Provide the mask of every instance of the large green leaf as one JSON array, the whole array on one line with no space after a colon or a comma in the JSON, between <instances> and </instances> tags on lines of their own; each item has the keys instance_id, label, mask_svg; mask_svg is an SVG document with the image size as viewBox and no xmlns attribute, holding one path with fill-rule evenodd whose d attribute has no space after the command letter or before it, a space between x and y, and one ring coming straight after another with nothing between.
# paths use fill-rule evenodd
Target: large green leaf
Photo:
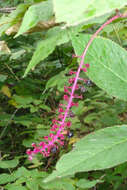
<instances>
[{"instance_id":1,"label":"large green leaf","mask_svg":"<svg viewBox=\"0 0 127 190\"><path fill-rule=\"evenodd\" d=\"M31 190L38 190L39 189L38 186L37 179L36 178L28 181L27 180L26 186Z\"/></svg>"},{"instance_id":2,"label":"large green leaf","mask_svg":"<svg viewBox=\"0 0 127 190\"><path fill-rule=\"evenodd\" d=\"M68 82L68 78L65 76L65 72L66 73L68 72L65 70L63 71L62 71L58 74L54 76L49 79L46 85L46 89L57 86L57 89L62 92L63 92L63 86ZM58 80L61 78L62 78L62 80Z\"/></svg>"},{"instance_id":3,"label":"large green leaf","mask_svg":"<svg viewBox=\"0 0 127 190\"><path fill-rule=\"evenodd\" d=\"M48 0L48 1L43 2L35 4L35 5L30 6L26 13L25 14L24 19L23 17L23 21L17 35L14 37L16 37L22 34L28 30L33 27L40 21L48 21L53 15L53 11L52 0Z\"/></svg>"},{"instance_id":4,"label":"large green leaf","mask_svg":"<svg viewBox=\"0 0 127 190\"><path fill-rule=\"evenodd\" d=\"M17 179L16 178L15 176L4 173L0 175L0 185L11 182Z\"/></svg>"},{"instance_id":5,"label":"large green leaf","mask_svg":"<svg viewBox=\"0 0 127 190\"><path fill-rule=\"evenodd\" d=\"M97 37L93 42L89 48L87 54L86 53L85 64L87 61L90 65L90 69L89 67L87 74L91 80L104 90L109 94L123 100L127 100L127 76L126 72L127 68L127 61L126 63L127 57L127 51L122 48L117 44L112 41L105 38L99 37ZM72 43L74 48L77 55L81 55L84 49L90 38L90 35L85 35L81 34L77 37L73 35L72 36Z\"/></svg>"},{"instance_id":6,"label":"large green leaf","mask_svg":"<svg viewBox=\"0 0 127 190\"><path fill-rule=\"evenodd\" d=\"M94 187L97 183L102 182L104 182L100 180L96 180L90 181L86 179L81 179L76 183L76 187L77 185L78 187L86 189L86 188L90 188Z\"/></svg>"},{"instance_id":7,"label":"large green leaf","mask_svg":"<svg viewBox=\"0 0 127 190\"><path fill-rule=\"evenodd\" d=\"M24 77L26 76L28 72L32 69L34 69L34 68L39 62L43 60L50 54L51 54L57 45L60 45L69 41L70 38L68 34L68 30L67 29L63 29L60 27L55 27L51 29L47 32L45 39L41 41L40 42L37 47L31 60L25 72ZM73 28L73 30L75 34L81 29L81 24L80 26Z\"/></svg>"},{"instance_id":8,"label":"large green leaf","mask_svg":"<svg viewBox=\"0 0 127 190\"><path fill-rule=\"evenodd\" d=\"M54 190L67 190L67 189L71 190L75 190L74 182L75 183L72 179L66 178L62 178L64 179L55 180L49 183L42 183L42 185L41 185L44 189L49 190L49 189Z\"/></svg>"},{"instance_id":9,"label":"large green leaf","mask_svg":"<svg viewBox=\"0 0 127 190\"><path fill-rule=\"evenodd\" d=\"M5 30L7 33L7 29L8 29L13 25L19 22L23 16L25 12L30 5L29 3L24 3L26 4L19 4L16 9L17 10L11 11L13 12L8 15L9 16L2 15L4 16L0 17L0 36L4 34Z\"/></svg>"},{"instance_id":10,"label":"large green leaf","mask_svg":"<svg viewBox=\"0 0 127 190\"><path fill-rule=\"evenodd\" d=\"M127 125L123 125L121 126L116 126L103 129L97 131L88 135L75 144L75 149L70 152L62 156L60 160L57 162L56 169L45 181L46 182L47 182L56 178L57 177L63 177L75 174L77 172L85 171L98 170L109 168L115 166L124 162L127 161Z\"/></svg>"},{"instance_id":11,"label":"large green leaf","mask_svg":"<svg viewBox=\"0 0 127 190\"><path fill-rule=\"evenodd\" d=\"M76 25L82 22L86 22L96 17L101 17L106 14L111 12L117 8L119 8L119 9L123 7L127 4L127 1L125 0L119 0L121 1L115 0L91 0L93 1L87 0L73 0L75 1L69 0L61 0L63 1L57 0L53 0L54 4L54 9L56 18L56 22L63 22L67 23L68 27L70 25Z\"/></svg>"},{"instance_id":12,"label":"large green leaf","mask_svg":"<svg viewBox=\"0 0 127 190\"><path fill-rule=\"evenodd\" d=\"M46 39L41 41L40 42L37 47L35 52L34 53L32 58L25 72L24 77L26 76L28 72L32 69L34 69L34 68L40 61L44 59L50 54L53 52L57 44L58 45L59 45L68 41L69 39L67 33L67 31L59 29L61 28L59 27L54 27L54 28L49 30L46 36Z\"/></svg>"},{"instance_id":13,"label":"large green leaf","mask_svg":"<svg viewBox=\"0 0 127 190\"><path fill-rule=\"evenodd\" d=\"M20 159L16 158L12 160L2 161L1 159L0 164L0 168L4 168L2 169L9 168L14 168L18 165L19 161L19 160Z\"/></svg>"},{"instance_id":14,"label":"large green leaf","mask_svg":"<svg viewBox=\"0 0 127 190\"><path fill-rule=\"evenodd\" d=\"M28 190L25 186L13 184L8 184L4 187L8 190L18 190L16 189L21 190Z\"/></svg>"}]
</instances>

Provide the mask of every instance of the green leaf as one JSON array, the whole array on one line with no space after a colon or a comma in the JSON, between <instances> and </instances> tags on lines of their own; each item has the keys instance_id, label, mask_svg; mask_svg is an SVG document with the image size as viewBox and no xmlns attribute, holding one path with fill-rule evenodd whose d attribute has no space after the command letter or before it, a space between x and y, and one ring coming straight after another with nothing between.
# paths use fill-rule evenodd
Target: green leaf
<instances>
[{"instance_id":1,"label":"green leaf","mask_svg":"<svg viewBox=\"0 0 127 190\"><path fill-rule=\"evenodd\" d=\"M0 185L14 181L16 178L15 176L7 174L1 174L0 177Z\"/></svg>"},{"instance_id":2,"label":"green leaf","mask_svg":"<svg viewBox=\"0 0 127 190\"><path fill-rule=\"evenodd\" d=\"M70 39L68 32L68 29L63 29L60 27L55 27L49 30L48 31L44 40L40 41L36 49L28 66L27 67L27 68L23 77L25 77L31 69L34 69L37 64L41 61L45 59L45 58L49 56L48 55L52 53L57 45L60 45L65 43L69 41ZM73 31L75 35L76 34L81 30L82 25L80 25L76 27L73 27Z\"/></svg>"},{"instance_id":3,"label":"green leaf","mask_svg":"<svg viewBox=\"0 0 127 190\"><path fill-rule=\"evenodd\" d=\"M25 50L23 49L24 50L20 50L16 52L12 53L11 58L10 56L10 60L15 60L21 58L22 55L25 54Z\"/></svg>"},{"instance_id":4,"label":"green leaf","mask_svg":"<svg viewBox=\"0 0 127 190\"><path fill-rule=\"evenodd\" d=\"M10 15L8 17L12 22L13 23L20 21L23 16L25 12L28 8L30 5L29 3L21 3L23 4L19 4L16 9L17 10L12 11L12 13L10 13Z\"/></svg>"},{"instance_id":5,"label":"green leaf","mask_svg":"<svg viewBox=\"0 0 127 190\"><path fill-rule=\"evenodd\" d=\"M28 170L24 167L22 167L18 168L14 173L13 176L15 176L15 178L19 178L23 176L24 177L30 177L31 175L30 171Z\"/></svg>"},{"instance_id":6,"label":"green leaf","mask_svg":"<svg viewBox=\"0 0 127 190\"><path fill-rule=\"evenodd\" d=\"M67 190L67 189L71 190L75 190L75 187L73 185L74 181L70 179L66 178L68 179L64 178L66 179L62 179L51 181L53 182L48 183L44 184L46 183L42 183L42 187L45 189L49 189L48 190L50 189L55 190Z\"/></svg>"},{"instance_id":7,"label":"green leaf","mask_svg":"<svg viewBox=\"0 0 127 190\"><path fill-rule=\"evenodd\" d=\"M56 38L50 38L52 39L47 39L40 42L37 47L36 51L34 53L34 55L33 55L31 60L25 71L25 73L23 77L25 77L31 69L35 69L34 68L40 61L44 59L50 54L54 51L56 44Z\"/></svg>"},{"instance_id":8,"label":"green leaf","mask_svg":"<svg viewBox=\"0 0 127 190\"><path fill-rule=\"evenodd\" d=\"M0 19L0 36L4 34L6 32L7 32L8 29L17 23L20 22L22 17L23 17L24 13L30 5L29 3L23 3L25 4L21 4L17 6L16 10L12 11L8 16L3 15Z\"/></svg>"},{"instance_id":9,"label":"green leaf","mask_svg":"<svg viewBox=\"0 0 127 190\"><path fill-rule=\"evenodd\" d=\"M44 104L40 104L42 105L39 105L39 108L43 109L50 112L51 110L52 109L48 106Z\"/></svg>"},{"instance_id":10,"label":"green leaf","mask_svg":"<svg viewBox=\"0 0 127 190\"><path fill-rule=\"evenodd\" d=\"M33 56L25 72L24 77L26 76L28 72L32 69L34 69L34 68L40 61L44 60L47 56L53 52L57 44L58 45L59 45L68 41L69 40L67 32L67 30L63 30L59 27L54 27L54 28L49 30L46 36L46 39L41 41L40 42L37 47L36 51L35 51Z\"/></svg>"},{"instance_id":11,"label":"green leaf","mask_svg":"<svg viewBox=\"0 0 127 190\"><path fill-rule=\"evenodd\" d=\"M7 75L0 74L0 82L3 82L7 79Z\"/></svg>"},{"instance_id":12,"label":"green leaf","mask_svg":"<svg viewBox=\"0 0 127 190\"><path fill-rule=\"evenodd\" d=\"M53 8L52 1L50 0L43 2L35 4L35 5L30 6L26 13L25 14L24 19L23 17L23 21L17 35L14 37L16 37L22 34L31 28L35 26L36 26L36 24L40 21L48 21L53 15Z\"/></svg>"},{"instance_id":13,"label":"green leaf","mask_svg":"<svg viewBox=\"0 0 127 190\"><path fill-rule=\"evenodd\" d=\"M11 190L18 190L16 189L21 190L27 190L27 188L21 185L16 185L14 182L13 184L9 184L5 186L6 189Z\"/></svg>"},{"instance_id":14,"label":"green leaf","mask_svg":"<svg viewBox=\"0 0 127 190\"><path fill-rule=\"evenodd\" d=\"M21 184L26 182L26 178L24 177L20 177L20 178L16 180L15 185L21 185Z\"/></svg>"},{"instance_id":15,"label":"green leaf","mask_svg":"<svg viewBox=\"0 0 127 190\"><path fill-rule=\"evenodd\" d=\"M22 107L23 106L28 105L33 102L33 100L32 96L22 96L14 95L13 98L18 105Z\"/></svg>"},{"instance_id":16,"label":"green leaf","mask_svg":"<svg viewBox=\"0 0 127 190\"><path fill-rule=\"evenodd\" d=\"M56 169L45 181L46 182L47 182L56 178L57 177L63 177L75 174L77 172L97 170L101 170L103 169L110 168L119 164L123 163L127 161L127 125L123 125L121 126L116 126L103 129L97 131L86 136L75 144L75 149L74 149L70 152L62 156L60 160L57 162Z\"/></svg>"},{"instance_id":17,"label":"green leaf","mask_svg":"<svg viewBox=\"0 0 127 190\"><path fill-rule=\"evenodd\" d=\"M86 73L90 79L109 94L123 100L127 100L127 76L126 72L127 66L127 62L124 60L127 60L127 51L122 48L117 44L105 38L99 37L97 37L93 42L89 48L85 59L85 63L89 63L90 64L90 68L89 68L87 73ZM73 35L72 36L72 43L74 48L77 55L81 55L84 49L90 38L90 35L82 35L82 34L77 37Z\"/></svg>"},{"instance_id":18,"label":"green leaf","mask_svg":"<svg viewBox=\"0 0 127 190\"><path fill-rule=\"evenodd\" d=\"M14 168L18 165L19 161L19 160L20 159L16 158L12 160L2 161L0 161L0 168L4 168L2 169L9 168Z\"/></svg>"},{"instance_id":19,"label":"green leaf","mask_svg":"<svg viewBox=\"0 0 127 190\"><path fill-rule=\"evenodd\" d=\"M98 183L103 181L100 180L96 180L90 181L86 179L80 179L76 184L76 186L80 188L85 188L83 189L87 188L91 188L93 187Z\"/></svg>"},{"instance_id":20,"label":"green leaf","mask_svg":"<svg viewBox=\"0 0 127 190\"><path fill-rule=\"evenodd\" d=\"M60 73L54 76L50 79L48 81L46 85L46 89L57 86L57 87L59 91L63 91L64 84L68 81L68 79L65 75L66 71L61 71ZM61 78L62 78L62 80L58 80Z\"/></svg>"},{"instance_id":21,"label":"green leaf","mask_svg":"<svg viewBox=\"0 0 127 190\"><path fill-rule=\"evenodd\" d=\"M47 177L48 173L44 172L45 171L40 171L40 172L36 169L32 170L31 169L30 173L32 177L33 178L37 178L35 179L40 178L41 178L41 179L45 177Z\"/></svg>"},{"instance_id":22,"label":"green leaf","mask_svg":"<svg viewBox=\"0 0 127 190\"><path fill-rule=\"evenodd\" d=\"M114 0L108 0L110 1L104 0L97 0L99 1L93 0L94 1L86 0L78 0L73 1L67 0L61 0L63 1L57 0L53 0L54 4L54 8L56 20L56 22L63 22L67 23L68 27L70 25L77 25L82 22L86 22L98 17L101 17L106 14L111 12L117 8L119 8L119 9L123 7L127 4L127 1L125 0L118 1Z\"/></svg>"},{"instance_id":23,"label":"green leaf","mask_svg":"<svg viewBox=\"0 0 127 190\"><path fill-rule=\"evenodd\" d=\"M30 190L38 190L38 184L36 178L28 181L27 182L26 184L27 186Z\"/></svg>"},{"instance_id":24,"label":"green leaf","mask_svg":"<svg viewBox=\"0 0 127 190\"><path fill-rule=\"evenodd\" d=\"M84 111L84 102L83 101L79 101L78 104L78 106L77 107L73 107L72 110L75 114L76 115L81 115Z\"/></svg>"}]
</instances>

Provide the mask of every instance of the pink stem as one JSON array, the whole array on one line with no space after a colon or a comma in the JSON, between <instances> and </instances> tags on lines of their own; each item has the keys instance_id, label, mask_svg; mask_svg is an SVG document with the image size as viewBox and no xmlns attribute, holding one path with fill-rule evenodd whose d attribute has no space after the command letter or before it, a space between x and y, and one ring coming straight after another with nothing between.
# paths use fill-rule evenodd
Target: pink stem
<instances>
[{"instance_id":1,"label":"pink stem","mask_svg":"<svg viewBox=\"0 0 127 190\"><path fill-rule=\"evenodd\" d=\"M122 17L122 18L127 17L127 14L123 15L121 14L119 14L111 18L100 27L91 37L81 57L81 59L79 67L76 73L76 75L74 83L72 87L72 89L68 103L67 107L65 111L64 117L61 123L62 124L64 124L66 118L68 114L68 112L71 106L72 101L74 96L74 92L76 87L80 72L84 63L85 57L88 49L91 44L96 36L97 36L100 31L104 29L103 28L115 20Z\"/></svg>"}]
</instances>

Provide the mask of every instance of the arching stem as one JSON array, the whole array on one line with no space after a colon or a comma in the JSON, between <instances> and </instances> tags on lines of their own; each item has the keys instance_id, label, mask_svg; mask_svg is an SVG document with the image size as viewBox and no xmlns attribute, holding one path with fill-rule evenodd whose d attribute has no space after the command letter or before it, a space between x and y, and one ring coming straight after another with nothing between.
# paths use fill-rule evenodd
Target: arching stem
<instances>
[{"instance_id":1,"label":"arching stem","mask_svg":"<svg viewBox=\"0 0 127 190\"><path fill-rule=\"evenodd\" d=\"M64 117L62 121L62 123L63 125L68 114L69 109L70 109L73 98L74 92L78 81L79 75L85 60L85 57L89 47L93 41L100 31L102 31L104 27L105 27L109 24L113 22L115 20L119 18L122 18L127 17L127 14L119 14L115 15L115 16L111 18L102 25L91 37L83 52L84 53L80 56L81 58L80 64L78 70L77 70L75 79L74 83L72 87L72 90L70 96L65 112Z\"/></svg>"}]
</instances>

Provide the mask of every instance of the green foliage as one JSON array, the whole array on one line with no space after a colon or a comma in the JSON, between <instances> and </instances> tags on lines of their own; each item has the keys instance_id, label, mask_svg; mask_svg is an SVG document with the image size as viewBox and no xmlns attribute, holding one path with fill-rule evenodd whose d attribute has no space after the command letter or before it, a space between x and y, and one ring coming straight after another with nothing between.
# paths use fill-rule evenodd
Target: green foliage
<instances>
[{"instance_id":1,"label":"green foliage","mask_svg":"<svg viewBox=\"0 0 127 190\"><path fill-rule=\"evenodd\" d=\"M127 55L126 50L125 50L118 45L109 40L103 38L97 37L91 45L89 49L89 51L86 57L85 62L89 62L91 66L87 74L91 80L97 84L100 88L104 89L107 93L120 99L127 100L127 95L126 97L127 91L126 84L127 79L126 70L127 64L125 61L127 57ZM81 55L85 46L90 38L88 35L79 35L81 36L72 38L72 42L75 49L77 55Z\"/></svg>"},{"instance_id":2,"label":"green foliage","mask_svg":"<svg viewBox=\"0 0 127 190\"><path fill-rule=\"evenodd\" d=\"M20 22L22 17L29 6L29 4L25 3L27 4L20 4L17 8L16 10L15 10L7 16L3 15L0 19L0 36L6 32L8 28L9 29L11 26L15 25L15 24Z\"/></svg>"},{"instance_id":3,"label":"green foliage","mask_svg":"<svg viewBox=\"0 0 127 190\"><path fill-rule=\"evenodd\" d=\"M89 188L90 188L94 187L97 183L102 182L104 181L98 180L91 181L84 179L80 179L76 184L77 187L82 188L86 188L84 189Z\"/></svg>"},{"instance_id":4,"label":"green foliage","mask_svg":"<svg viewBox=\"0 0 127 190\"><path fill-rule=\"evenodd\" d=\"M59 177L63 177L67 176L72 175L77 172L86 171L96 170L109 168L124 162L126 161L127 153L126 154L127 142L126 144L127 139L126 132L127 130L127 126L116 126L118 127L113 127L102 129L98 131L88 135L87 137L83 138L76 144L75 143L75 148L70 152L62 157L61 158L57 163L56 167L56 171L54 171L52 175L47 178L46 182L55 178L59 176ZM121 155L119 151L119 150L121 150Z\"/></svg>"},{"instance_id":5,"label":"green foliage","mask_svg":"<svg viewBox=\"0 0 127 190\"><path fill-rule=\"evenodd\" d=\"M16 36L16 37L22 34L31 28L35 26L36 26L36 25L39 21L43 21L43 22L47 21L52 18L53 14L53 10L51 9L53 9L52 2L53 1L50 0L46 1L30 6L28 10L26 12L24 16L23 21L17 35Z\"/></svg>"},{"instance_id":6,"label":"green foliage","mask_svg":"<svg viewBox=\"0 0 127 190\"><path fill-rule=\"evenodd\" d=\"M4 168L2 169L7 168L14 168L18 165L19 161L19 159L18 158L14 158L16 159L4 161L0 160L0 168Z\"/></svg>"},{"instance_id":7,"label":"green foliage","mask_svg":"<svg viewBox=\"0 0 127 190\"><path fill-rule=\"evenodd\" d=\"M49 30L46 34L45 39L39 42L30 62L25 72L24 77L26 76L28 72L32 69L33 70L38 63L43 60L47 57L48 57L48 55L52 53L57 45L60 45L69 41L69 39L68 30L66 29L62 29L59 27L54 27L54 28ZM80 27L76 27L75 29L74 27L74 33L76 34L80 29Z\"/></svg>"},{"instance_id":8,"label":"green foliage","mask_svg":"<svg viewBox=\"0 0 127 190\"><path fill-rule=\"evenodd\" d=\"M72 190L92 189L103 190L126 190L127 184L126 175L127 177L126 146L127 132L126 71L126 20L120 19L107 26L94 41L88 50L85 62L90 64L87 74L81 73L81 77L92 80L92 86L87 86L84 84L86 91L82 93L83 99L78 101L79 107L72 107L71 110L74 113L75 117L71 119L72 125L71 129L74 134L72 138L65 137L65 146L60 148L59 151L47 158L43 158L42 155L38 155L30 162L27 158L26 153L26 149L31 147L32 142L38 143L44 140L43 137L49 134L52 119L57 117L58 113L57 109L60 102L63 103L62 99L64 91L64 85L68 85L68 79L73 76L67 76L69 69L77 70L79 60L76 58L72 59L72 55L75 49L76 54L80 56L90 37L103 22L114 13L116 8L120 8L122 13L126 13L126 0L118 1L113 0L107 1L89 1L77 0L73 1L65 0L61 1L55 0L32 0L22 1L16 0L12 1L8 0L1 2L1 6L5 7L17 6L15 10L10 13L0 14L0 55L1 68L0 69L0 189L11 190L61 190L65 189ZM2 44L7 44L5 48ZM52 181L46 182L52 179Z\"/></svg>"},{"instance_id":9,"label":"green foliage","mask_svg":"<svg viewBox=\"0 0 127 190\"><path fill-rule=\"evenodd\" d=\"M111 12L117 8L119 8L119 9L123 7L127 4L126 0L119 1L109 0L111 1L102 0L104 1L99 0L97 1L95 0L91 2L92 1L86 0L85 2L85 4L83 0L77 0L73 1L67 0L63 0L62 2L58 0L53 0L54 4L54 8L57 22L63 22L67 23L68 26L73 25L77 25L82 22L86 22L96 18L96 17L100 17L107 13Z\"/></svg>"},{"instance_id":10,"label":"green foliage","mask_svg":"<svg viewBox=\"0 0 127 190\"><path fill-rule=\"evenodd\" d=\"M8 175L4 174L0 175L0 184L6 184L8 182L12 182L9 184L5 185L5 189L14 189L18 188L22 190L28 189L30 188L31 190L33 189L37 189L42 185L38 185L41 184L41 179L45 177L46 177L46 172L42 172L42 171L40 172L35 169L34 169L30 171L23 167L21 167L15 172L14 172L10 175ZM26 186L23 185L23 183L26 183Z\"/></svg>"}]
</instances>

